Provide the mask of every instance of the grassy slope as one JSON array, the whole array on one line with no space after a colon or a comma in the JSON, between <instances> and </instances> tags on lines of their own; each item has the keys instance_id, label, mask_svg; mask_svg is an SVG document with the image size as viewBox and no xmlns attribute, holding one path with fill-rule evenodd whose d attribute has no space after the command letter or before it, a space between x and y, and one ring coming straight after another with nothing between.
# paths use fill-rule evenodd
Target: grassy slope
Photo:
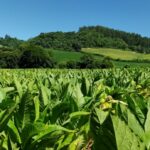
<instances>
[{"instance_id":1,"label":"grassy slope","mask_svg":"<svg viewBox=\"0 0 150 150\"><path fill-rule=\"evenodd\" d=\"M144 59L150 60L150 54L143 54L130 51L121 50L108 48L85 48L83 49L82 50L82 51L87 53L98 54L102 56L108 56L112 58L113 59L128 60L133 60L137 59L142 60L146 60Z\"/></svg>"},{"instance_id":2,"label":"grassy slope","mask_svg":"<svg viewBox=\"0 0 150 150\"><path fill-rule=\"evenodd\" d=\"M117 61L113 61L113 64L117 67L125 67L123 66L129 65L131 67L135 67L133 68L138 67L150 67L150 63L145 63L131 62Z\"/></svg>"},{"instance_id":3,"label":"grassy slope","mask_svg":"<svg viewBox=\"0 0 150 150\"><path fill-rule=\"evenodd\" d=\"M84 54L85 53L75 52L62 51L58 50L52 50L54 59L59 63L64 63L71 60L77 61L80 60L80 59ZM126 65L130 65L132 67L138 67L136 66L141 67L150 67L150 63L140 63L132 62L116 61L114 60L113 62L116 67L122 67ZM98 60L102 60L103 58L102 56L98 56L92 55Z\"/></svg>"},{"instance_id":4,"label":"grassy slope","mask_svg":"<svg viewBox=\"0 0 150 150\"><path fill-rule=\"evenodd\" d=\"M64 51L56 50L52 50L53 56L55 60L59 63L62 62L60 63L65 62L72 60L77 61L81 59L79 58L83 56L83 53L75 52Z\"/></svg>"}]
</instances>

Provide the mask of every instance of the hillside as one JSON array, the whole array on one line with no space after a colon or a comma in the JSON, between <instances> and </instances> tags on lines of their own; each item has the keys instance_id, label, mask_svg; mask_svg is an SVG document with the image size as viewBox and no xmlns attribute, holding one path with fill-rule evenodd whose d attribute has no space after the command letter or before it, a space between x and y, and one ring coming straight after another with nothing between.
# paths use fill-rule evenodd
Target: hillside
<instances>
[{"instance_id":1,"label":"hillside","mask_svg":"<svg viewBox=\"0 0 150 150\"><path fill-rule=\"evenodd\" d=\"M3 38L0 38L0 68L31 68L35 67L52 68L61 66L61 64L67 67L68 63L71 68L106 68L105 64L108 64L109 67L114 65L117 67L123 67L127 65L135 67L138 66L150 66L150 38L146 37L142 37L140 34L130 33L109 28L100 26L91 26L89 27L83 27L79 28L78 32L55 32L43 33L33 38L26 41L23 41L16 38L13 38L7 35ZM108 60L106 61L105 57L109 57L113 60ZM86 53L91 54L91 56L85 56Z\"/></svg>"},{"instance_id":2,"label":"hillside","mask_svg":"<svg viewBox=\"0 0 150 150\"><path fill-rule=\"evenodd\" d=\"M101 26L84 26L86 27L81 27L77 32L73 31L74 32L64 32L60 31L54 32L45 33L41 33L37 36L26 41L20 40L16 38L11 37L7 35L4 38L0 37L0 46L2 46L14 48L18 48L20 44L24 43L25 42L40 46L44 48L48 48L60 50L71 51L79 51L83 48L91 48L95 47L100 48L108 48L123 49L132 51L136 51L142 53L150 53L150 38L146 37L142 37L141 35L135 33L131 33L123 31L113 29Z\"/></svg>"},{"instance_id":3,"label":"hillside","mask_svg":"<svg viewBox=\"0 0 150 150\"><path fill-rule=\"evenodd\" d=\"M132 51L136 51L142 53L150 53L150 38L146 37L142 37L141 35L133 33L130 33L109 28L101 26L92 26L88 27L82 27L77 31L79 32L56 32L42 33L36 37L33 38L27 41L33 44L41 46L45 48L49 48L62 50L69 51L80 51L82 47L83 48L91 48L95 47L99 48L103 48L107 47L108 48L127 49Z\"/></svg>"},{"instance_id":4,"label":"hillside","mask_svg":"<svg viewBox=\"0 0 150 150\"><path fill-rule=\"evenodd\" d=\"M52 53L54 59L59 63L66 63L68 61L79 61L80 59L84 54L80 52L71 52L67 51L53 50L50 49L50 50Z\"/></svg>"},{"instance_id":5,"label":"hillside","mask_svg":"<svg viewBox=\"0 0 150 150\"><path fill-rule=\"evenodd\" d=\"M21 40L20 40L16 38L11 37L8 35L7 34L4 38L0 37L0 48L3 47L16 48L18 48L20 44L21 44L25 41Z\"/></svg>"},{"instance_id":6,"label":"hillside","mask_svg":"<svg viewBox=\"0 0 150 150\"><path fill-rule=\"evenodd\" d=\"M102 56L109 57L115 60L119 60L117 59L121 60L132 61L137 60L141 61L140 60L142 61L145 60L149 60L150 62L150 54L144 54L136 52L118 49L106 48L83 48L82 51L86 53L94 54Z\"/></svg>"},{"instance_id":7,"label":"hillside","mask_svg":"<svg viewBox=\"0 0 150 150\"><path fill-rule=\"evenodd\" d=\"M84 55L89 52L86 51L86 49L83 49L82 52L72 52L64 51L56 50L52 50L52 52L54 60L55 60L59 63L57 64L67 63L69 61L79 61L83 55ZM140 62L128 61L124 61L120 59L119 61L117 60L112 60L113 63L115 67L120 67L118 68L126 66L135 67L150 67L150 63L148 62ZM99 61L102 61L104 58L105 57L99 54L97 56L97 54L95 55L94 53L90 53L94 58L95 59ZM122 50L120 50L120 56L124 55L124 51ZM139 53L135 53L133 54L137 54ZM147 54L146 56L148 56ZM129 52L130 54L130 51ZM117 58L117 55L116 56ZM119 55L118 56L119 58Z\"/></svg>"}]
</instances>

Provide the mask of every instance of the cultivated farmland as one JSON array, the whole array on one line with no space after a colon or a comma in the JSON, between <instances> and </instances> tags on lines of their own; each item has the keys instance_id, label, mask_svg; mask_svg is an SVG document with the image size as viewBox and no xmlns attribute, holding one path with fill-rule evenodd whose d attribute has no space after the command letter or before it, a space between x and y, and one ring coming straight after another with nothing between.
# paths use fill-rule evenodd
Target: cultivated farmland
<instances>
[{"instance_id":1,"label":"cultivated farmland","mask_svg":"<svg viewBox=\"0 0 150 150\"><path fill-rule=\"evenodd\" d=\"M38 70L34 69L28 70L0 70L0 150L52 150L91 150L143 150L150 149L150 71L149 67L144 69L131 69L91 70L50 70L46 69Z\"/></svg>"},{"instance_id":2,"label":"cultivated farmland","mask_svg":"<svg viewBox=\"0 0 150 150\"><path fill-rule=\"evenodd\" d=\"M122 60L127 60L125 61L129 60L131 61L134 60L150 60L150 54L137 53L137 52L126 50L117 49L109 48L83 48L82 51L87 53L100 55L101 56L109 57L115 60L117 59Z\"/></svg>"}]
</instances>

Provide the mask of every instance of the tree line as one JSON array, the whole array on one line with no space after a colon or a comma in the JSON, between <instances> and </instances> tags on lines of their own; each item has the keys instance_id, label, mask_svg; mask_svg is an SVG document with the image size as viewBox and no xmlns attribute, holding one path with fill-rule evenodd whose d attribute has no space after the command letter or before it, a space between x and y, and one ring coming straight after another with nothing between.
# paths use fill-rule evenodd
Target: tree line
<instances>
[{"instance_id":1,"label":"tree line","mask_svg":"<svg viewBox=\"0 0 150 150\"><path fill-rule=\"evenodd\" d=\"M16 38L14 38L8 35L4 35L6 36L4 38L0 37L0 47L4 47L15 48L15 49L19 47L19 45L20 45L25 42L22 40L20 40Z\"/></svg>"},{"instance_id":2,"label":"tree line","mask_svg":"<svg viewBox=\"0 0 150 150\"><path fill-rule=\"evenodd\" d=\"M83 57L81 57L80 61L69 61L65 63L61 64L59 64L54 60L52 52L50 50L42 48L41 46L38 46L27 43L23 43L17 48L19 49L14 49L6 47L1 47L0 50L0 68L60 68L77 69L81 69L88 68L86 69L99 68L109 68L113 67L113 66L112 62L108 59L106 58L102 61L95 60L93 56L92 58L92 55L83 55Z\"/></svg>"},{"instance_id":3,"label":"tree line","mask_svg":"<svg viewBox=\"0 0 150 150\"><path fill-rule=\"evenodd\" d=\"M81 27L78 32L56 32L42 33L38 36L29 40L28 42L33 43L31 44L39 45L45 48L50 48L63 50L74 51L80 51L82 47L83 48L87 48L98 47L96 48L102 47L111 48L126 49L139 52L142 53L150 53L150 38L146 37L142 37L141 35L133 33L130 33L122 31L116 30L101 26L90 26L88 27L84 26L86 27Z\"/></svg>"},{"instance_id":4,"label":"tree line","mask_svg":"<svg viewBox=\"0 0 150 150\"><path fill-rule=\"evenodd\" d=\"M3 38L0 38L0 68L41 68L39 67L46 68L103 68L107 68L114 67L110 59L106 58L102 61L95 60L91 55L86 55L82 57L80 61L69 61L64 64L58 64L53 58L52 53L50 49L53 49L71 51L80 51L82 47L87 48L97 47L120 48L125 50L128 49L139 52L144 53L150 53L150 38L144 37L140 35L133 33L129 33L100 26L92 26L88 27L81 27L78 32L58 32L42 33L38 36L34 38L30 39L26 41L20 40L16 38L13 38L7 35ZM49 49L44 49L48 47Z\"/></svg>"},{"instance_id":5,"label":"tree line","mask_svg":"<svg viewBox=\"0 0 150 150\"><path fill-rule=\"evenodd\" d=\"M142 53L150 53L150 38L146 37L142 37L141 35L134 33L130 33L113 29L101 26L86 26L79 28L78 32L56 32L42 33L39 35L26 41L20 40L16 38L13 38L7 35L3 38L0 38L0 45L12 48L18 48L19 45L25 42L27 42L33 45L42 46L40 47L46 48L50 48L59 50L72 51L80 51L82 47L83 48L91 48L95 47L100 48L100 47L111 48L116 48L120 49L136 51Z\"/></svg>"}]
</instances>

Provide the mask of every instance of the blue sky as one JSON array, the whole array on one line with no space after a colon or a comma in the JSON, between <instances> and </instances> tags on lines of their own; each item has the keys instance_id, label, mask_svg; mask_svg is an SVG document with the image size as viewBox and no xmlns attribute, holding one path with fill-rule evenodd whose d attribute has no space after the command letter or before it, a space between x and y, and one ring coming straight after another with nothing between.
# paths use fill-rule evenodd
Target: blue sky
<instances>
[{"instance_id":1,"label":"blue sky","mask_svg":"<svg viewBox=\"0 0 150 150\"><path fill-rule=\"evenodd\" d=\"M130 32L134 32L150 37L150 0L0 0L0 36L4 36L6 34L22 39L27 39L35 36L42 32L59 31L77 31L79 27L86 25L101 25Z\"/></svg>"}]
</instances>

